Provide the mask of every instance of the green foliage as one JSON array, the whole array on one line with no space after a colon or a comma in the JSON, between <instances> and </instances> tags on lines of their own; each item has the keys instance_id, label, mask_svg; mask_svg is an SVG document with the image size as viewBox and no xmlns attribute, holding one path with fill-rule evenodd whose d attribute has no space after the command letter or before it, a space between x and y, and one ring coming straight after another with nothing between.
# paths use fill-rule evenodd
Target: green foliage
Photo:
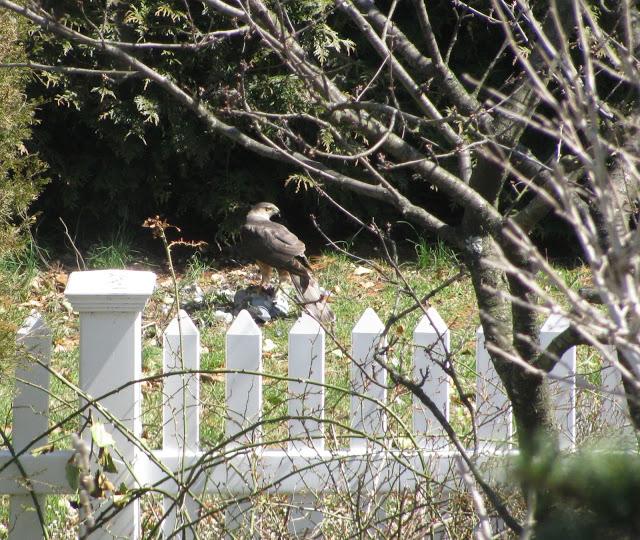
<instances>
[{"instance_id":1,"label":"green foliage","mask_svg":"<svg viewBox=\"0 0 640 540\"><path fill-rule=\"evenodd\" d=\"M184 272L185 272L183 280L185 284L193 284L205 278L205 272L209 270L207 263L199 252L197 252L190 256L186 263Z\"/></svg>"},{"instance_id":2,"label":"green foliage","mask_svg":"<svg viewBox=\"0 0 640 540\"><path fill-rule=\"evenodd\" d=\"M3 257L19 248L24 237L23 232L27 224L26 216L27 208L37 195L44 182L43 177L44 164L40 161L37 155L30 152L26 145L31 133L34 105L26 97L24 91L28 76L28 72L12 69L1 69L0 74L0 257ZM24 23L16 15L4 14L0 23L0 61L7 63L24 61L24 52L20 40L26 30Z\"/></svg>"},{"instance_id":3,"label":"green foliage","mask_svg":"<svg viewBox=\"0 0 640 540\"><path fill-rule=\"evenodd\" d=\"M326 64L330 57L331 50L338 52L345 51L348 55L355 47L354 41L348 39L341 39L336 31L326 24L319 24L313 27L313 53L321 65Z\"/></svg>"},{"instance_id":4,"label":"green foliage","mask_svg":"<svg viewBox=\"0 0 640 540\"><path fill-rule=\"evenodd\" d=\"M40 207L53 216L61 215L88 235L125 224L137 227L149 215L164 214L184 228L206 230L205 240L228 239L235 232L237 212L256 200L273 199L282 205L282 181L299 170L252 155L222 137L207 132L207 126L148 79L115 76L89 77L57 73L41 73L28 90L43 103L37 137L39 150L50 165L53 183ZM272 51L261 45L257 35L211 40L202 49L136 50L134 55L209 107L221 119L252 135L257 124L275 144L296 149L317 145L328 153L352 153L374 143L353 127L340 126L340 134L302 117L307 112L329 122L334 111L324 109L315 95ZM228 27L228 20L201 3L184 4L181 0L133 0L129 2L80 3L70 0L56 0L55 7L63 22L92 36L128 42L197 43L210 31ZM286 4L286 17L305 53L349 94L361 100L384 103L389 89L380 73L379 60L360 33L329 0L294 0ZM479 23L470 18L458 29L449 6L432 6L435 37L448 41L453 33L469 46L452 48L451 64L474 77L482 77L487 61L494 58L499 41L493 31L474 32ZM128 67L87 46L72 43L35 30L29 51L31 59L45 64L121 70ZM418 203L446 214L456 212L444 195L426 191L422 182L415 182L406 171L397 170L386 174ZM339 192L335 199L363 217L382 215L381 205ZM435 128L408 122L405 131L407 139L426 139L437 145L440 136ZM265 117L248 115L245 108L290 116L290 134L273 126L283 122ZM415 14L409 5L399 2L393 20L415 22ZM400 91L396 97L408 111L421 116ZM447 97L438 95L435 89L429 95L446 110ZM326 227L336 220L334 211L324 213ZM455 167L455 158L443 158L442 165ZM298 196L311 205L312 191ZM406 24L410 39L413 26L418 33L420 25ZM501 68L496 68L497 77L505 76ZM343 235L341 222L334 227Z\"/></svg>"},{"instance_id":5,"label":"green foliage","mask_svg":"<svg viewBox=\"0 0 640 540\"><path fill-rule=\"evenodd\" d=\"M0 375L6 371L10 372L13 365L12 356L15 349L15 333L25 314L25 309L19 306L24 290L29 283L36 263L33 251L29 252L28 234L29 219L27 215L28 208L39 192L44 182L44 163L27 148L33 120L34 103L26 98L24 91L28 73L13 69L0 69L0 267L4 271L0 271ZM0 63L24 62L25 54L20 40L26 34L26 27L19 17L5 13L0 20Z\"/></svg>"},{"instance_id":6,"label":"green foliage","mask_svg":"<svg viewBox=\"0 0 640 540\"><path fill-rule=\"evenodd\" d=\"M281 75L259 76L253 79L248 87L254 104L271 111L285 113L294 111L299 113L308 110L310 105L310 97L307 93L303 84L298 78L291 75L285 74Z\"/></svg>"},{"instance_id":7,"label":"green foliage","mask_svg":"<svg viewBox=\"0 0 640 540\"><path fill-rule=\"evenodd\" d=\"M207 127L150 81L136 78L88 77L57 73L42 73L28 91L42 102L37 133L38 149L51 167L52 184L38 207L53 217L61 214L68 223L77 223L87 236L124 225L138 226L148 215L168 215L183 227L207 225L206 240L228 239L236 231L238 211L243 212L248 202L279 198L283 180L293 172L292 168L251 156L222 138L206 132ZM282 113L309 111L317 106L303 83L284 69L280 60L257 45L257 41L239 39L221 40L199 50L144 50L135 54L200 99L222 117L242 108L242 97L251 107ZM124 3L86 4L63 0L56 3L65 23L92 34L99 30L103 37L120 41L183 42L201 39L207 30L216 28L217 16L201 4L190 5L187 13L183 2L176 0L136 0ZM290 8L292 21L301 27L301 45L320 63L330 67L339 56L353 53L354 42L338 33L328 21L334 10L332 1L298 0ZM32 60L51 65L74 65L122 70L127 68L86 46L70 43L38 30L33 33L29 51ZM321 134L327 150L332 145L331 134ZM308 136L314 140L318 134L310 126Z\"/></svg>"}]
</instances>

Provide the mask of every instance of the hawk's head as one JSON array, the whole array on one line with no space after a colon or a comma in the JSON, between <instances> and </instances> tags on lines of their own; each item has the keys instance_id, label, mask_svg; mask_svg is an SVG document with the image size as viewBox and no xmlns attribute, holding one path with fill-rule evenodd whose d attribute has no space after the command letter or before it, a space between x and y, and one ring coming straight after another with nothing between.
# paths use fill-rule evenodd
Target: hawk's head
<instances>
[{"instance_id":1,"label":"hawk's head","mask_svg":"<svg viewBox=\"0 0 640 540\"><path fill-rule=\"evenodd\" d=\"M249 212L248 217L263 219L269 219L273 216L279 214L280 212L277 206L272 203L268 202L261 202L256 204L251 208Z\"/></svg>"}]
</instances>

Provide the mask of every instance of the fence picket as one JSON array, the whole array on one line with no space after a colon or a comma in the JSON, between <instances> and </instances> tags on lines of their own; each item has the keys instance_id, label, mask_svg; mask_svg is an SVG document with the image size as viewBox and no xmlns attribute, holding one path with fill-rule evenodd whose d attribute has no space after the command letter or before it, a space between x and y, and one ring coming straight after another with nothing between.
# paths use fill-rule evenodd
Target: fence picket
<instances>
[{"instance_id":1,"label":"fence picket","mask_svg":"<svg viewBox=\"0 0 640 540\"><path fill-rule=\"evenodd\" d=\"M352 435L350 443L351 451L364 452L373 447L373 441L385 435L387 428L387 417L384 408L375 401L385 403L387 395L387 372L377 360L387 361L386 356L380 356L380 349L387 344L382 336L384 325L373 309L367 308L356 324L352 331L351 385L354 392L364 394L366 398L355 395L351 396L351 424L354 431L365 433L366 437ZM386 464L386 459L365 463L351 472L350 486L355 487L356 511L359 517L371 516L372 511L375 515L375 523L383 523L385 518L385 510L378 493L382 470Z\"/></svg>"},{"instance_id":2,"label":"fence picket","mask_svg":"<svg viewBox=\"0 0 640 540\"><path fill-rule=\"evenodd\" d=\"M600 412L600 419L603 424L610 427L622 427L628 424L628 407L623 392L622 379L620 371L613 363L603 358L601 370L601 380L602 400ZM608 351L611 356L616 357L615 349L612 346Z\"/></svg>"},{"instance_id":3,"label":"fence picket","mask_svg":"<svg viewBox=\"0 0 640 540\"><path fill-rule=\"evenodd\" d=\"M386 402L386 388L387 372L376 360L376 355L384 343L381 339L381 334L384 329L384 325L373 309L367 308L356 324L352 331L352 355L351 382L353 390L358 393L366 395L369 399L353 395L351 399L351 424L353 429L367 434L367 438L355 436L351 438L351 447L367 448L369 437L373 439L385 433L387 422L385 411L374 400Z\"/></svg>"},{"instance_id":4,"label":"fence picket","mask_svg":"<svg viewBox=\"0 0 640 540\"><path fill-rule=\"evenodd\" d=\"M242 372L262 372L262 334L260 329L246 310L241 310L226 334L226 354L227 370L235 370L226 374L226 399L227 415L225 425L225 438L231 442L229 447L238 447L244 443L255 449L262 439L261 428L250 428L260 421L262 413L262 376ZM227 538L233 538L237 532L242 538L256 537L255 524L252 514L252 506L250 501L239 501L230 505L225 512L225 520L227 531ZM253 486L252 467L247 467L246 471L239 471L233 467L228 468L228 486L239 484ZM243 455L248 452L239 450Z\"/></svg>"},{"instance_id":5,"label":"fence picket","mask_svg":"<svg viewBox=\"0 0 640 540\"><path fill-rule=\"evenodd\" d=\"M48 429L48 421L50 374L46 367L50 364L52 336L51 332L40 313L31 313L18 333L18 344L24 346L25 358L16 368L16 392L13 404L13 447L16 452L28 447L32 449L47 443L47 437L40 436ZM35 498L30 495L13 495L10 500L9 533L9 540L36 539L44 537L40 516L44 519L46 496L40 495Z\"/></svg>"},{"instance_id":6,"label":"fence picket","mask_svg":"<svg viewBox=\"0 0 640 540\"><path fill-rule=\"evenodd\" d=\"M289 422L290 450L304 452L324 451L324 404L325 390L323 386L325 371L325 334L319 322L304 313L294 325L289 334L289 343L288 366L290 380L288 386L289 390L288 409L292 418ZM299 475L300 484L299 493L292 496L288 524L289 532L296 537L301 535L306 536L319 528L322 521L322 513L318 508L320 499L314 493L310 493L305 483L305 475ZM294 417L305 417L300 420Z\"/></svg>"},{"instance_id":7,"label":"fence picket","mask_svg":"<svg viewBox=\"0 0 640 540\"><path fill-rule=\"evenodd\" d=\"M447 326L434 308L429 308L427 312L420 320L414 331L413 337L414 347L414 381L422 381L422 388L425 393L436 405L445 418L449 420L449 399L450 385L449 378L442 367L447 360L450 344L450 334ZM414 407L413 424L416 434L431 437L437 436L438 440L433 440L434 448L442 442L441 438L443 431L435 416L415 395L413 399Z\"/></svg>"},{"instance_id":8,"label":"fence picket","mask_svg":"<svg viewBox=\"0 0 640 540\"><path fill-rule=\"evenodd\" d=\"M198 371L200 363L200 333L185 311L180 310L179 314L170 323L163 336L163 387L163 450L173 451L179 455L178 463L181 470L184 463L183 457L187 454L191 455L199 450L199 378L197 374L169 375L173 373L188 370ZM195 529L188 524L197 521L198 504L189 493L184 492L176 499L163 496L163 508L166 516L162 523L163 534L166 539L175 531L179 529L183 531L180 537L185 540L196 537ZM188 475L182 476L179 469L176 473L184 487Z\"/></svg>"},{"instance_id":9,"label":"fence picket","mask_svg":"<svg viewBox=\"0 0 640 540\"><path fill-rule=\"evenodd\" d=\"M485 339L482 325L476 331L476 413L477 433L482 447L493 446L498 448L508 446L512 438L513 433L512 410L503 385L494 367L489 354L485 346Z\"/></svg>"},{"instance_id":10,"label":"fence picket","mask_svg":"<svg viewBox=\"0 0 640 540\"><path fill-rule=\"evenodd\" d=\"M576 350L574 346L563 354L550 373L553 378L550 382L550 391L557 424L560 430L560 447L564 449L570 449L574 447L576 438L576 413L575 409L576 397L575 383L576 363ZM544 323L540 332L540 346L545 349L554 338L568 328L570 323L565 317L553 313Z\"/></svg>"},{"instance_id":11,"label":"fence picket","mask_svg":"<svg viewBox=\"0 0 640 540\"><path fill-rule=\"evenodd\" d=\"M141 378L141 312L155 285L155 273L121 270L100 270L98 271L74 272L70 275L65 292L71 304L80 314L80 388L93 398L100 398L99 403L116 419L113 423L91 406L93 418L104 421L106 429L112 434L115 441L113 453L119 471L109 478L114 485L133 485L135 481L135 470L138 452L122 429L126 429L135 437L141 437L141 389L139 383L131 383ZM140 537L140 515L139 502L137 497L90 536L91 540L122 537L134 540ZM94 507L96 521L100 520L102 515L111 512L110 500Z\"/></svg>"},{"instance_id":12,"label":"fence picket","mask_svg":"<svg viewBox=\"0 0 640 540\"><path fill-rule=\"evenodd\" d=\"M294 449L314 448L320 450L324 450L324 431L323 427L324 411L324 386L318 386L324 384L325 362L325 334L318 322L304 313L294 325L289 334L289 377L296 380L290 380L288 385L289 391L288 409L291 416L296 418L300 416L317 418L317 420L307 418L301 419L292 418L289 423L289 431L291 439L290 447Z\"/></svg>"}]
</instances>

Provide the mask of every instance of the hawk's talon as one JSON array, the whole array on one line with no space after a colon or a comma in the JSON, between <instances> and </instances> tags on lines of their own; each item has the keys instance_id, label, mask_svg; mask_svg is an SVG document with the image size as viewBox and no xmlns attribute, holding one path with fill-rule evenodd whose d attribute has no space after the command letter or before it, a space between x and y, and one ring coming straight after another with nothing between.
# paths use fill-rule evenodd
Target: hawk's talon
<instances>
[{"instance_id":1,"label":"hawk's talon","mask_svg":"<svg viewBox=\"0 0 640 540\"><path fill-rule=\"evenodd\" d=\"M275 287L271 285L267 286L261 284L260 287L261 291L265 293L267 295L271 297L274 297L276 292L276 288Z\"/></svg>"}]
</instances>

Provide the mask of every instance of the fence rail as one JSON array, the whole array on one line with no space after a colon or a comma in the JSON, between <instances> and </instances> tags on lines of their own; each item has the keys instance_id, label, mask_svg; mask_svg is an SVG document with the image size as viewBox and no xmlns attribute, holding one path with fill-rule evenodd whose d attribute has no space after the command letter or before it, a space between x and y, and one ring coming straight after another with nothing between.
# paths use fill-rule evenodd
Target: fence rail
<instances>
[{"instance_id":1,"label":"fence rail","mask_svg":"<svg viewBox=\"0 0 640 540\"><path fill-rule=\"evenodd\" d=\"M80 315L80 340L79 393L85 413L103 421L115 439L117 473L109 475L114 486L147 487L164 494L162 531L166 537L182 526L185 538L192 538L200 494L208 493L235 500L226 510L225 527L232 532L248 525L251 507L248 497L259 490L291 496L290 530L301 535L319 525L323 517L313 495L329 490L372 494L411 488L428 478L443 478L451 470L454 455L432 411L414 397L412 411L412 430L417 442L411 451L392 449L386 437L389 410L386 406L387 373L375 356L383 344L383 324L372 309L367 309L352 330L350 423L352 430L348 449L328 449L325 443L325 333L317 322L304 314L294 325L289 336L288 407L290 440L284 449L262 447L262 335L247 311L238 315L226 334L226 447L211 452L199 447L199 377L200 339L198 330L183 310L168 326L163 336L163 413L162 450L145 452L141 445L141 388L141 363L141 312L154 287L155 277L151 272L115 271L73 272L64 293ZM0 451L0 493L10 494L9 534L11 539L43 538L39 516L46 494L73 493L65 471L73 453L70 449L32 456L30 450L45 443L48 424L51 334L42 317L34 313L18 334L28 359L17 370L11 450ZM481 449L475 460L508 449L514 433L509 404L485 348L482 329L478 329L476 357L476 418ZM447 420L450 413L450 382L443 368L450 343L449 329L436 310L430 307L413 332L413 375ZM552 393L563 446L572 449L576 439L576 350L567 351L552 372ZM140 537L140 503L135 497L90 538ZM603 366L601 421L618 426L624 417L619 372L610 366ZM553 314L542 327L542 347L566 328L567 321ZM93 509L97 516L110 511L107 499Z\"/></svg>"}]
</instances>

